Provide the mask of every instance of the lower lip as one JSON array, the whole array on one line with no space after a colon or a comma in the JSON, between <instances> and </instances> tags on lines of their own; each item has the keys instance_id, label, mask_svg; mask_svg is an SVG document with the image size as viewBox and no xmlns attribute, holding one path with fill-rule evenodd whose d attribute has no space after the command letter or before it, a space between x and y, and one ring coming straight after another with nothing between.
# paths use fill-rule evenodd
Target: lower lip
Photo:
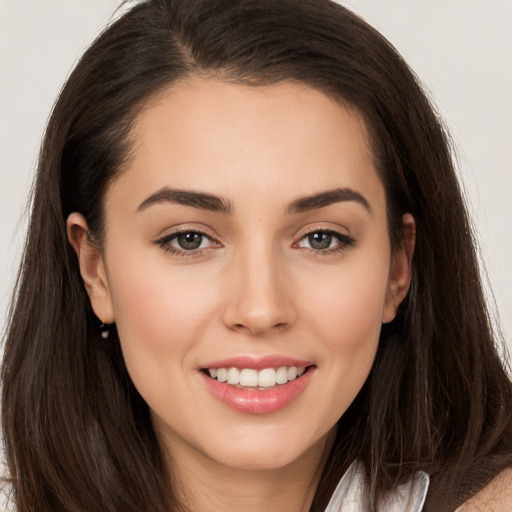
<instances>
[{"instance_id":1,"label":"lower lip","mask_svg":"<svg viewBox=\"0 0 512 512\"><path fill-rule=\"evenodd\" d=\"M281 385L266 390L248 389L243 389L235 387L226 383L221 383L216 380L209 377L203 373L200 373L208 389L216 398L229 407L240 412L259 415L268 414L279 411L289 405L302 393L309 383L314 372L314 367L309 367L307 371L300 377Z\"/></svg>"}]
</instances>

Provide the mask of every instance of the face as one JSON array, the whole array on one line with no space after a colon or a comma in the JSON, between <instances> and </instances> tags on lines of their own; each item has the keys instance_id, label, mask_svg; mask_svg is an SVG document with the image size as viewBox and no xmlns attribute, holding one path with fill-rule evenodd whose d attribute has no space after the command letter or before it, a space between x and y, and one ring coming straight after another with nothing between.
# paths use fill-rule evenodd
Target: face
<instances>
[{"instance_id":1,"label":"face","mask_svg":"<svg viewBox=\"0 0 512 512\"><path fill-rule=\"evenodd\" d=\"M391 320L408 284L408 259L404 251L391 251L386 220L385 191L373 164L365 126L360 116L307 86L283 83L274 86L252 87L198 79L174 86L147 107L138 117L133 131L134 149L130 162L109 189L105 198L106 234L101 254L86 250L78 216L69 220L70 236L80 256L81 268L96 313L104 322L116 322L126 365L136 387L149 406L157 434L176 460L186 453L225 467L266 469L282 467L308 455L314 446L321 446L363 385L373 363L382 323Z\"/></svg>"}]
</instances>

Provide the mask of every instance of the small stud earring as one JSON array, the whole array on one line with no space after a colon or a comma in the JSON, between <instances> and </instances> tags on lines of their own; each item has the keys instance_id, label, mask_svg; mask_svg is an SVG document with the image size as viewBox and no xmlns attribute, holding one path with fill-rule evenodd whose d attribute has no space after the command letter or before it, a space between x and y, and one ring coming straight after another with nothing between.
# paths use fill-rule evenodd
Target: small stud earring
<instances>
[{"instance_id":1,"label":"small stud earring","mask_svg":"<svg viewBox=\"0 0 512 512\"><path fill-rule=\"evenodd\" d=\"M99 329L100 327L100 334L103 339L108 339L110 334L110 332L106 325L103 323L101 323Z\"/></svg>"}]
</instances>

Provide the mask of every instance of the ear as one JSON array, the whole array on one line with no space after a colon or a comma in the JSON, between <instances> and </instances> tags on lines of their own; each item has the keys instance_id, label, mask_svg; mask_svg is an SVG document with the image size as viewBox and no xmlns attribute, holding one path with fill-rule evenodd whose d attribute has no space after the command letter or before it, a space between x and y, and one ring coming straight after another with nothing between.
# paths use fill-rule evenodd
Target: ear
<instances>
[{"instance_id":1,"label":"ear","mask_svg":"<svg viewBox=\"0 0 512 512\"><path fill-rule=\"evenodd\" d=\"M415 243L416 226L414 218L411 214L407 213L402 216L402 227L403 237L400 246L393 252L383 315L382 323L389 323L395 318L398 307L405 297L409 289L411 278L411 269Z\"/></svg>"},{"instance_id":2,"label":"ear","mask_svg":"<svg viewBox=\"0 0 512 512\"><path fill-rule=\"evenodd\" d=\"M81 276L90 299L92 307L97 317L105 324L114 322L114 317L113 308L104 261L103 254L90 238L88 227L85 218L79 213L74 212L70 214L67 220L67 231L68 239L77 254Z\"/></svg>"}]
</instances>

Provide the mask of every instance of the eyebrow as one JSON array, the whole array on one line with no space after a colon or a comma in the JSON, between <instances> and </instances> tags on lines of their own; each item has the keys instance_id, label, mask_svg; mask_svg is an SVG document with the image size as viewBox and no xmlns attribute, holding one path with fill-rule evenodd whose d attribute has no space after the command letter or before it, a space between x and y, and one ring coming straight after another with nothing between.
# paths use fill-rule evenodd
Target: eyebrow
<instances>
[{"instance_id":1,"label":"eyebrow","mask_svg":"<svg viewBox=\"0 0 512 512\"><path fill-rule=\"evenodd\" d=\"M187 190L173 189L164 187L146 198L137 208L137 212L143 211L154 205L165 203L172 203L225 214L232 214L234 210L232 203L228 200L215 195ZM285 211L289 214L300 213L329 206L329 205L340 202L354 201L364 206L368 212L372 212L369 202L359 193L349 188L337 188L297 199L290 203Z\"/></svg>"},{"instance_id":2,"label":"eyebrow","mask_svg":"<svg viewBox=\"0 0 512 512\"><path fill-rule=\"evenodd\" d=\"M230 201L211 194L204 193L186 190L172 189L164 187L148 197L137 207L138 212L145 210L151 206L163 203L172 203L220 213L230 214L233 213L233 207Z\"/></svg>"},{"instance_id":3,"label":"eyebrow","mask_svg":"<svg viewBox=\"0 0 512 512\"><path fill-rule=\"evenodd\" d=\"M350 188L337 188L309 196L297 199L290 204L287 209L287 213L300 213L315 209L323 208L335 203L341 202L354 201L362 205L370 214L372 211L369 203L364 196Z\"/></svg>"}]
</instances>

